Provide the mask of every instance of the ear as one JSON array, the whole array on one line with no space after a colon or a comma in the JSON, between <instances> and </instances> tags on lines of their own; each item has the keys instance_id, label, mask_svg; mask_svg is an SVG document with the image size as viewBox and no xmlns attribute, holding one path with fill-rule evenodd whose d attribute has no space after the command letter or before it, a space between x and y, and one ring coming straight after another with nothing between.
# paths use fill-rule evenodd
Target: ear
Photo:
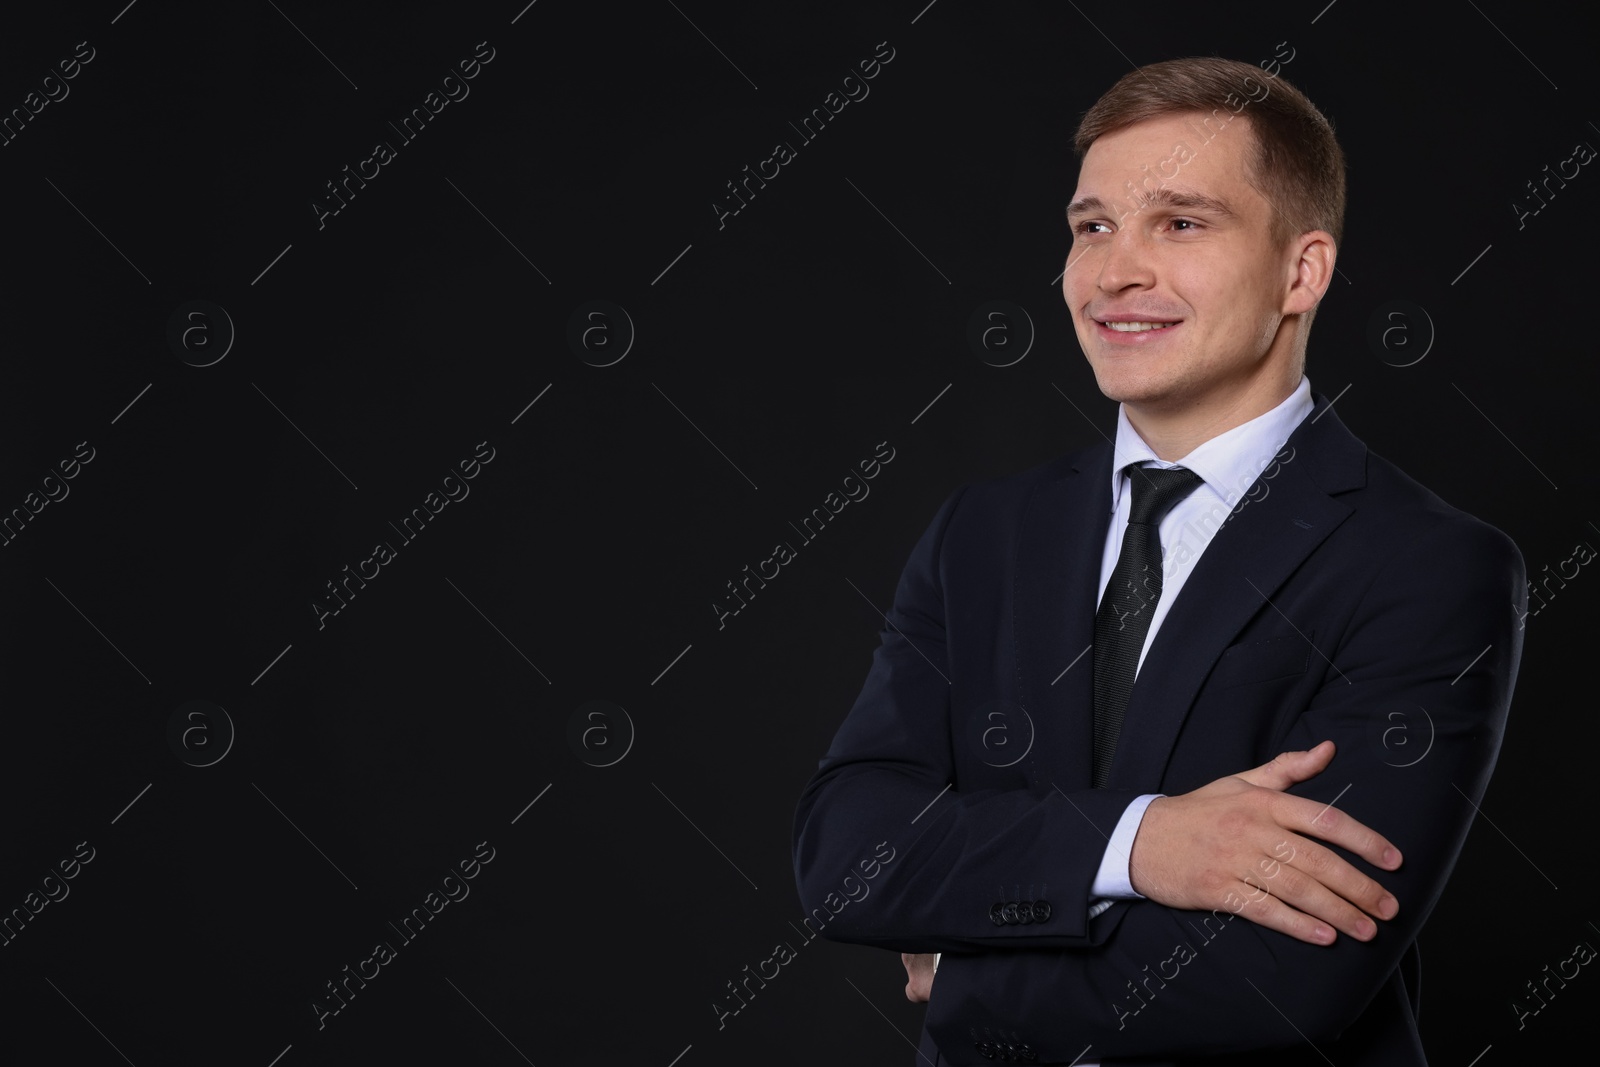
<instances>
[{"instance_id":1,"label":"ear","mask_svg":"<svg viewBox=\"0 0 1600 1067\"><path fill-rule=\"evenodd\" d=\"M1308 314L1318 305L1333 277L1336 249L1332 236L1324 231L1316 230L1302 234L1292 242L1291 249L1294 254L1288 263L1287 286L1282 307L1283 315Z\"/></svg>"}]
</instances>

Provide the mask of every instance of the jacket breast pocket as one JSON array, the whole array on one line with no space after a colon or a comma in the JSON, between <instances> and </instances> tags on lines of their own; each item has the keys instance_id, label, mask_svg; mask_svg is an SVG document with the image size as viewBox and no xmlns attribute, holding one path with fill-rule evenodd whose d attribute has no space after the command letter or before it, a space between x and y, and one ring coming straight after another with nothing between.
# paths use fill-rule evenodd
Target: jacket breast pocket
<instances>
[{"instance_id":1,"label":"jacket breast pocket","mask_svg":"<svg viewBox=\"0 0 1600 1067\"><path fill-rule=\"evenodd\" d=\"M1220 657L1208 683L1209 687L1224 689L1301 675L1309 668L1315 631L1309 631L1304 635L1294 634L1257 641L1239 643L1227 648Z\"/></svg>"}]
</instances>

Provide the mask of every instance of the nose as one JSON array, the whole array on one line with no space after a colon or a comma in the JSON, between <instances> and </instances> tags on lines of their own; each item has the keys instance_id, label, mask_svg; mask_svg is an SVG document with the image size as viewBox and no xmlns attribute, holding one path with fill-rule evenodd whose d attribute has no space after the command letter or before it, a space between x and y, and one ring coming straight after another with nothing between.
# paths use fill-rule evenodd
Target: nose
<instances>
[{"instance_id":1,"label":"nose","mask_svg":"<svg viewBox=\"0 0 1600 1067\"><path fill-rule=\"evenodd\" d=\"M1115 294L1130 288L1147 288L1154 284L1154 264L1152 251L1143 235L1135 217L1128 220L1104 244L1097 281L1098 288L1107 294Z\"/></svg>"}]
</instances>

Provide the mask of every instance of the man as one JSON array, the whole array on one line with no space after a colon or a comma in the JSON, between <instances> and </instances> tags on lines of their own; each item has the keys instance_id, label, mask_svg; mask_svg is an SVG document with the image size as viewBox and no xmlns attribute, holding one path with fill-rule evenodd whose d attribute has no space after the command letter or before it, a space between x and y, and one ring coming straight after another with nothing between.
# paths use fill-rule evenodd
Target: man
<instances>
[{"instance_id":1,"label":"man","mask_svg":"<svg viewBox=\"0 0 1600 1067\"><path fill-rule=\"evenodd\" d=\"M1332 277L1344 206L1343 158L1326 118L1292 85L1232 60L1190 59L1149 65L1124 77L1085 115L1074 142L1081 161L1063 295L1101 391L1120 403L1116 438L1011 477L965 487L950 495L909 557L864 687L797 806L793 848L801 901L826 936L905 952L911 996L931 998L918 1062L1393 1064L1425 1064L1418 1033L1418 933L1448 879L1497 756L1521 652L1526 570L1516 546L1500 531L1448 505L1355 439L1303 374L1310 320ZM881 841L895 850L866 895L839 898L841 879Z\"/></svg>"}]
</instances>

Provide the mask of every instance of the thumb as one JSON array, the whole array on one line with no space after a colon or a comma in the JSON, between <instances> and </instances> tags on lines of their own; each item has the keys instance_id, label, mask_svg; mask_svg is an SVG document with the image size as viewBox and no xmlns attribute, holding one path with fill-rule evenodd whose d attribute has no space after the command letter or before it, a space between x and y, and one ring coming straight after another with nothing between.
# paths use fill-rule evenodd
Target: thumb
<instances>
[{"instance_id":1,"label":"thumb","mask_svg":"<svg viewBox=\"0 0 1600 1067\"><path fill-rule=\"evenodd\" d=\"M1284 752L1265 764L1235 776L1256 786L1278 790L1284 790L1297 783L1305 781L1317 775L1328 766L1335 753L1335 745L1330 741L1323 741L1309 750Z\"/></svg>"}]
</instances>

